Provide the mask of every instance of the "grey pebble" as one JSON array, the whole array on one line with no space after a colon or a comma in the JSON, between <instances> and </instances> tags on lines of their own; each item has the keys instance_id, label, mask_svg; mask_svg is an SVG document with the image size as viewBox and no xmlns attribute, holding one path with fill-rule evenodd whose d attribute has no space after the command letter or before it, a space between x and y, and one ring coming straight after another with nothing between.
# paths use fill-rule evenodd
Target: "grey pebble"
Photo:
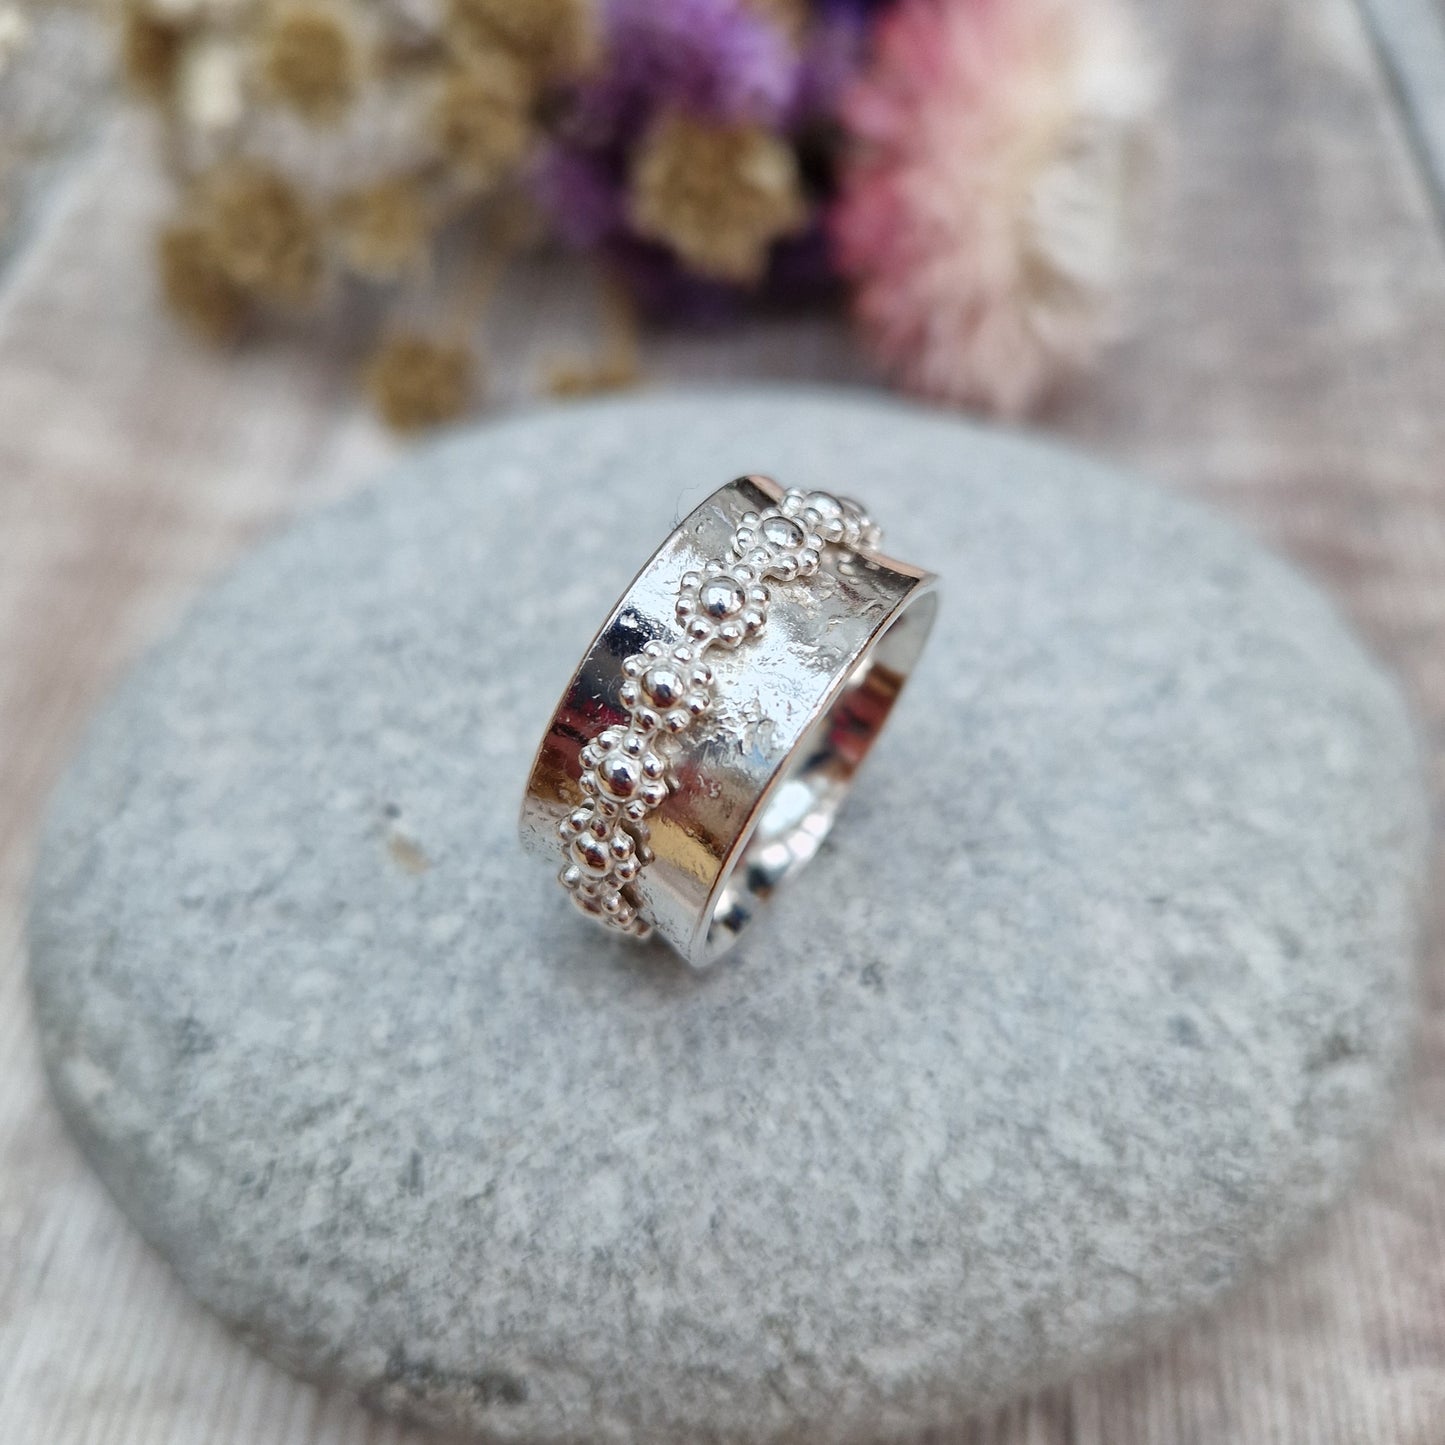
<instances>
[{"instance_id":1,"label":"grey pebble","mask_svg":"<svg viewBox=\"0 0 1445 1445\"><path fill-rule=\"evenodd\" d=\"M1333 1201L1390 1110L1412 1019L1411 964L1427 831L1419 763L1401 698L1315 589L1260 548L1197 509L1061 450L864 395L776 392L661 395L524 416L420 452L380 488L306 521L249 557L125 683L58 791L37 872L31 922L33 983L48 1070L69 1123L120 1205L201 1299L284 1365L421 1420L525 1445L901 1442L1118 1353L1249 1275ZM590 929L515 842L515 814L532 749L592 629L671 522L732 474L756 470L861 496L885 526L891 551L943 575L943 612L931 646L822 854L736 953L706 976Z\"/></svg>"}]
</instances>

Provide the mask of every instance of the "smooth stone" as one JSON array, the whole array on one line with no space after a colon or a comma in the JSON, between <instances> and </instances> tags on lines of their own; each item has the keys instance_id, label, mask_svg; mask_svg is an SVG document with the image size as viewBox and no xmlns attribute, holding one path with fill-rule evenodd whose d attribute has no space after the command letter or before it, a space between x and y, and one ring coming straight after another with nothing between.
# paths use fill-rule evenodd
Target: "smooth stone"
<instances>
[{"instance_id":1,"label":"smooth stone","mask_svg":"<svg viewBox=\"0 0 1445 1445\"><path fill-rule=\"evenodd\" d=\"M1409 1029L1417 896L1427 842L1422 777L1401 698L1313 587L1220 521L1066 452L864 396L774 392L646 398L526 416L418 454L384 487L306 521L247 560L132 677L98 723L56 798L35 885L30 939L44 1051L62 1109L115 1197L198 1297L297 1372L349 1384L382 1408L516 1442L899 1442L1120 1352L1250 1274L1333 1200L1389 1111ZM737 953L707 976L591 930L515 841L515 814L533 746L593 627L671 520L732 474L759 469L866 497L898 554L942 573L945 602L933 644L824 852Z\"/></svg>"}]
</instances>

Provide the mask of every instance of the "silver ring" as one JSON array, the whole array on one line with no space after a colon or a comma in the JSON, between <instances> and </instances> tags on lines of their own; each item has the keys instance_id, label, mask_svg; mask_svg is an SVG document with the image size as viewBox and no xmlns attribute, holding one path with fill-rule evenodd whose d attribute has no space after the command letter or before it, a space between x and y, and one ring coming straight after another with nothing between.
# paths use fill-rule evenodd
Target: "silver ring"
<instances>
[{"instance_id":1,"label":"silver ring","mask_svg":"<svg viewBox=\"0 0 1445 1445\"><path fill-rule=\"evenodd\" d=\"M594 639L554 713L533 764L519 823L524 848L551 861L574 905L604 926L632 937L661 936L694 968L709 964L735 942L764 899L813 857L923 647L936 613L935 577L877 552L880 534L860 505L824 492L786 491L764 476L747 476L720 488L682 522L644 566Z\"/></svg>"}]
</instances>

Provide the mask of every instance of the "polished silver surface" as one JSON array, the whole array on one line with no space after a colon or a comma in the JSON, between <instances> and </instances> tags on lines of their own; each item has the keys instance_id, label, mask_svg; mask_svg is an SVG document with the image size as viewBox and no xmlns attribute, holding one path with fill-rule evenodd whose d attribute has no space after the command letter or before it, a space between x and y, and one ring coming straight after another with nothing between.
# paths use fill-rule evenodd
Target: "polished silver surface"
<instances>
[{"instance_id":1,"label":"polished silver surface","mask_svg":"<svg viewBox=\"0 0 1445 1445\"><path fill-rule=\"evenodd\" d=\"M923 646L937 607L932 575L879 554L879 532L859 505L826 492L784 491L769 478L750 475L722 487L683 521L640 572L592 643L558 706L533 764L519 822L524 846L558 865L560 882L581 911L608 927L641 939L656 930L694 967L708 964L733 944L772 891L812 859Z\"/></svg>"}]
</instances>

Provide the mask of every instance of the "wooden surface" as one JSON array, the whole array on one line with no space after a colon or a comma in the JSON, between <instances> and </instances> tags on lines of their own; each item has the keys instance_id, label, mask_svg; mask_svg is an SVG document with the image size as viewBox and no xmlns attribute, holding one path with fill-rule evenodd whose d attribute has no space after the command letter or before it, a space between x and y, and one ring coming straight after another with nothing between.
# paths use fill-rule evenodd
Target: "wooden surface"
<instances>
[{"instance_id":1,"label":"wooden surface","mask_svg":"<svg viewBox=\"0 0 1445 1445\"><path fill-rule=\"evenodd\" d=\"M0 0L0 17L12 9L23 17L24 34L9 46L0 45L0 266L28 240L32 221L56 172L102 115L101 98L111 80L110 38L87 0Z\"/></svg>"},{"instance_id":2,"label":"wooden surface","mask_svg":"<svg viewBox=\"0 0 1445 1445\"><path fill-rule=\"evenodd\" d=\"M280 341L227 361L191 350L157 315L144 257L146 229L160 202L134 131L120 126L70 175L0 286L0 1442L8 1445L399 1445L419 1439L263 1364L183 1296L163 1265L136 1239L68 1143L42 1089L25 997L21 917L31 841L45 794L86 716L122 667L203 582L265 527L354 485L394 451L354 398L355 349L340 329L328 351ZM1050 430L1218 504L1292 554L1330 589L1413 691L1440 785L1445 754L1445 257L1431 169L1445 70L1431 70L1442 12L1425 0L1155 0L1150 12L1173 69L1172 154L1137 308L1143 328L1102 373L1043 418ZM957 1432L963 1445L1426 1445L1445 1443L1445 952L1436 944L1422 984L1427 1010L1414 1082L1397 1124L1353 1199L1280 1269L1141 1359ZM860 380L866 374L833 320L761 324L727 339L654 338L648 360L657 383L728 377ZM496 344L499 405L518 398L576 316L569 287L542 276L514 286Z\"/></svg>"}]
</instances>

